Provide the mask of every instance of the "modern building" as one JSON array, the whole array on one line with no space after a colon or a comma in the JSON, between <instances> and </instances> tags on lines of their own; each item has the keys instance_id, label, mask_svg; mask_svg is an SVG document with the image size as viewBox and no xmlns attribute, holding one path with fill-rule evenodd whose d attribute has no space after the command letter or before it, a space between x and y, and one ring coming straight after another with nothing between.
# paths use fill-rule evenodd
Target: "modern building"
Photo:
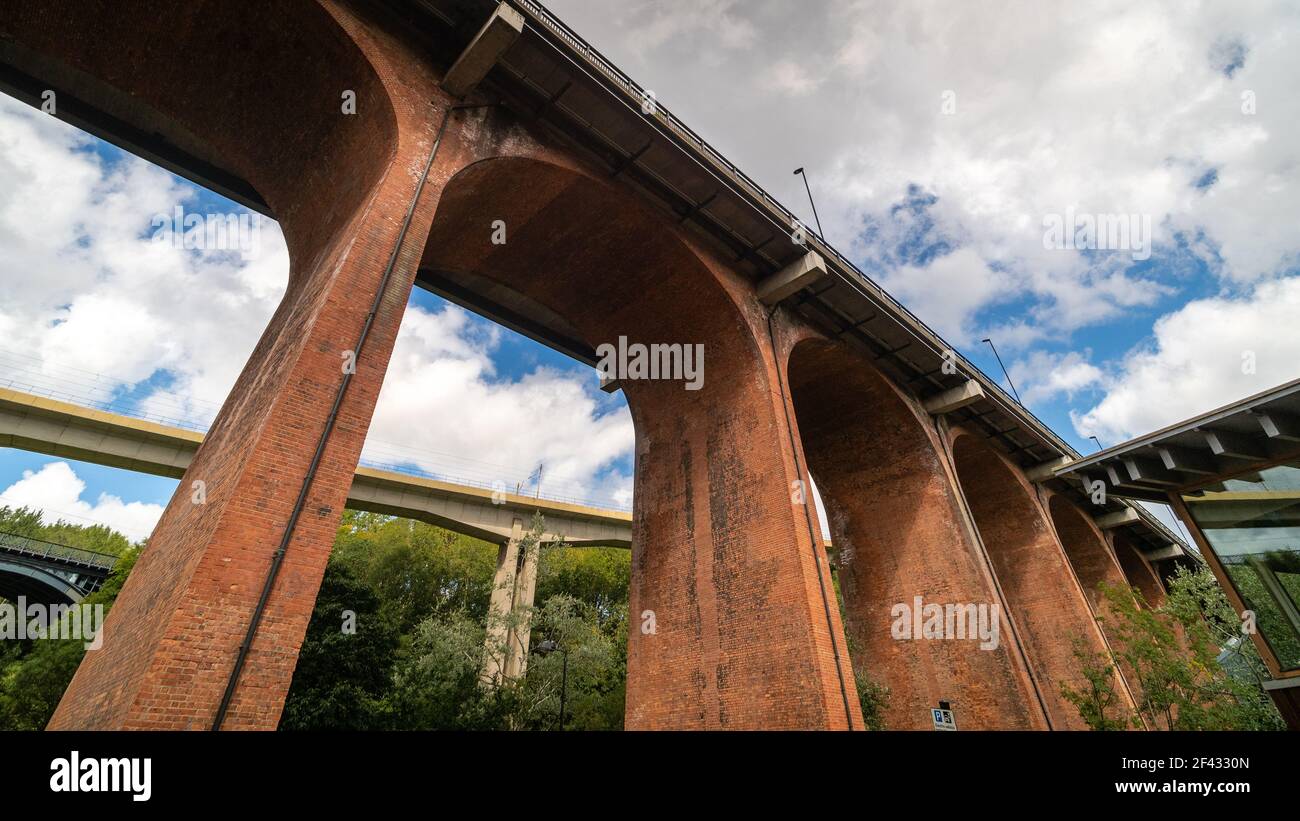
<instances>
[{"instance_id":1,"label":"modern building","mask_svg":"<svg viewBox=\"0 0 1300 821\"><path fill-rule=\"evenodd\" d=\"M1250 634L1274 679L1265 685L1291 729L1300 729L1300 379L1127 442L1073 463L1056 474L1081 479L1090 486L1103 482L1109 495L1170 504L1186 526L1238 614L1258 628Z\"/></svg>"}]
</instances>

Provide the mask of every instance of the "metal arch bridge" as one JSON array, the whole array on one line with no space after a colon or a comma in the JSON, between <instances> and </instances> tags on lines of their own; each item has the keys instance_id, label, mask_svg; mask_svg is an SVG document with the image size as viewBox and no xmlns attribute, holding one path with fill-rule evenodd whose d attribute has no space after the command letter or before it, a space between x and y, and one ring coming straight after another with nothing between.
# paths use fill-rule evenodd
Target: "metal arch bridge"
<instances>
[{"instance_id":1,"label":"metal arch bridge","mask_svg":"<svg viewBox=\"0 0 1300 821\"><path fill-rule=\"evenodd\" d=\"M117 560L114 556L16 534L0 532L0 596L14 603L21 597L29 601L47 604L74 604L102 587Z\"/></svg>"}]
</instances>

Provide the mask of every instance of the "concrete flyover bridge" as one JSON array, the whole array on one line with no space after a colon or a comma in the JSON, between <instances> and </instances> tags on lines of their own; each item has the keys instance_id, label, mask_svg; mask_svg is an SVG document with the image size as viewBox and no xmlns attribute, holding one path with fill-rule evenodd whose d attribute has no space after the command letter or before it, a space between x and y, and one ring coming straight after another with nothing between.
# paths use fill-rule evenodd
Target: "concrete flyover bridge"
<instances>
[{"instance_id":1,"label":"concrete flyover bridge","mask_svg":"<svg viewBox=\"0 0 1300 821\"><path fill-rule=\"evenodd\" d=\"M951 703L963 728L1080 727L1058 696L1060 681L1078 678L1066 651L1075 635L1103 649L1088 583L1152 572L1150 557L1180 551L1178 539L1143 510L1113 499L1094 506L1079 484L1055 473L1079 455L819 237L795 231L792 214L540 5L479 0L285 0L230 15L216 4L123 3L106 16L72 0L47 0L0 9L0 87L36 105L53 89L59 116L280 221L291 263L288 290L210 431L183 464L183 481L107 620L105 647L84 661L51 721L51 728L272 728L276 725L343 506L358 493L358 459L411 287L424 287L590 364L605 343L703 345L708 367L698 391L673 380L622 379L636 432L630 611L655 613L656 631L629 634L626 724L630 728L861 728L854 666L892 690L889 727L924 728L940 699ZM968 640L896 640L891 634L892 608L913 601L996 606L1003 640L989 651ZM807 486L813 476L824 494L839 558L846 613L842 623ZM419 504L377 481L369 505ZM343 353L355 352L356 373L339 373ZM192 482L206 486L206 504L192 503ZM355 95L355 114L340 113L342 94Z\"/></svg>"}]
</instances>

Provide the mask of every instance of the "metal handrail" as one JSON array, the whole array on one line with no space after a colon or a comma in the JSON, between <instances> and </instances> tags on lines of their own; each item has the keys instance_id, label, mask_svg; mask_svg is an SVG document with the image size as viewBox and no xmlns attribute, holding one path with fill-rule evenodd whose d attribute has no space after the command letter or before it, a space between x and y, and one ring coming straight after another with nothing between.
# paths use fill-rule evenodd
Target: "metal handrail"
<instances>
[{"instance_id":1,"label":"metal handrail","mask_svg":"<svg viewBox=\"0 0 1300 821\"><path fill-rule=\"evenodd\" d=\"M820 251L869 288L887 305L899 312L928 333L958 360L963 370L980 379L1006 407L1015 409L1034 423L1040 433L1063 454L1077 460L1081 454L1019 401L1002 388L997 381L968 359L901 302L889 293L810 227L803 226L808 236L816 240ZM745 189L747 193L784 217L788 225L804 224L796 215L767 192L754 180L675 115L654 97L653 120L669 129L682 141L692 144L721 172ZM639 85L544 6L534 0L511 0L554 36L570 47L593 68L635 100L643 100L648 91ZM1146 522L1178 544L1185 544L1180 536L1174 533L1141 505L1132 504Z\"/></svg>"},{"instance_id":2,"label":"metal handrail","mask_svg":"<svg viewBox=\"0 0 1300 821\"><path fill-rule=\"evenodd\" d=\"M106 554L13 533L0 531L0 550L23 555L72 563L103 570L109 570L116 564L118 557L110 554Z\"/></svg>"},{"instance_id":3,"label":"metal handrail","mask_svg":"<svg viewBox=\"0 0 1300 821\"><path fill-rule=\"evenodd\" d=\"M1002 389L994 379L965 357L902 303L884 289L810 227L804 226L806 233L817 241L824 256L829 256L845 270L853 274L887 304L902 313L928 332L948 351L958 358L966 370L978 375L1006 402L1019 408L1053 439L1058 448L1076 459L1080 454L1023 405ZM533 0L512 0L552 34L586 59L589 65L636 99L643 99L647 92L545 7ZM654 119L672 130L680 138L695 145L721 171L748 190L750 195L760 200L784 217L792 227L796 220L802 225L802 220L768 193L755 181L688 126L655 98Z\"/></svg>"}]
</instances>

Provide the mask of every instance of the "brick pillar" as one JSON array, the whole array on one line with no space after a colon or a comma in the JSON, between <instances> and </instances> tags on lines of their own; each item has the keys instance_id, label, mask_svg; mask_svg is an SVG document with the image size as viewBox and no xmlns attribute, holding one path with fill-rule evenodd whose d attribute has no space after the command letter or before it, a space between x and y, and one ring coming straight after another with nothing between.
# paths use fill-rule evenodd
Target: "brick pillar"
<instances>
[{"instance_id":1,"label":"brick pillar","mask_svg":"<svg viewBox=\"0 0 1300 821\"><path fill-rule=\"evenodd\" d=\"M1021 473L979 436L954 430L953 451L957 472L981 539L987 551L1035 677L1053 729L1087 729L1076 707L1060 695L1063 681L1076 690L1088 687L1079 661L1074 655L1073 639L1080 638L1089 652L1099 654L1106 652L1106 644L1087 601L1034 490ZM1113 682L1123 701L1129 696L1117 674Z\"/></svg>"},{"instance_id":2,"label":"brick pillar","mask_svg":"<svg viewBox=\"0 0 1300 821\"><path fill-rule=\"evenodd\" d=\"M1100 616L1099 626L1108 647L1112 652L1116 650L1111 634L1113 630L1107 627L1110 606L1100 590L1102 583L1126 591L1128 584L1105 536L1085 513L1061 495L1053 493L1050 497L1047 505L1053 527L1095 617ZM1121 663L1117 667L1124 687L1120 694L1121 708L1137 714L1135 698L1140 698L1140 681L1130 666Z\"/></svg>"},{"instance_id":3,"label":"brick pillar","mask_svg":"<svg viewBox=\"0 0 1300 821\"><path fill-rule=\"evenodd\" d=\"M697 394L647 385L626 387L637 423L636 496L630 600L626 728L631 729L844 729L861 727L861 716L836 599L821 541L810 533L807 504L796 498L798 476L776 385L770 384L771 393L754 391L755 362L709 359L706 387Z\"/></svg>"},{"instance_id":4,"label":"brick pillar","mask_svg":"<svg viewBox=\"0 0 1300 821\"><path fill-rule=\"evenodd\" d=\"M411 286L442 181L451 173L437 165L399 249L399 237L442 117L449 105L422 62L333 2L310 6L319 21L304 13L302 37L318 36L311 75L324 84L267 89L276 106L262 106L258 87L248 89L238 125L257 153L242 170L265 190L290 244L291 274L285 295L106 620L102 650L88 652L50 722L52 729L210 729L275 552L284 535L341 384L346 353L355 347L389 264L395 262L335 424L328 437L222 728L275 729ZM343 114L339 104L343 88L356 94L357 114ZM200 108L209 95L225 101L229 96L189 92L184 97ZM208 73L189 71L164 76L193 83ZM209 128L232 127L229 106ZM229 65L229 54L210 56ZM157 79L158 72L132 72Z\"/></svg>"},{"instance_id":5,"label":"brick pillar","mask_svg":"<svg viewBox=\"0 0 1300 821\"><path fill-rule=\"evenodd\" d=\"M894 637L894 606L913 607L917 595L927 604L997 604L1001 601L959 500L942 445L930 420L857 355L841 345L811 339L792 346L789 380L804 452L825 504L840 565L840 578L854 664L891 692L884 720L888 729L931 729L931 710L950 701L962 729L1038 729L1046 726L1023 660L1003 618L998 648L984 651L978 641Z\"/></svg>"},{"instance_id":6,"label":"brick pillar","mask_svg":"<svg viewBox=\"0 0 1300 821\"><path fill-rule=\"evenodd\" d=\"M644 206L634 194L610 184L608 172L588 173L547 149L533 157L495 158L469 166L447 185L423 264L435 271L470 271L565 321L592 348L614 343L700 345L705 353L700 389L688 391L684 379L629 379L621 383L636 427L635 501L630 596L626 726L630 729L751 728L843 728L862 725L828 569L819 543L814 543L805 505L792 503L792 486L800 477L764 314L749 282L690 239L676 224ZM498 219L510 227L506 244L492 244L490 227ZM502 144L507 150L525 151L523 138Z\"/></svg>"}]
</instances>

